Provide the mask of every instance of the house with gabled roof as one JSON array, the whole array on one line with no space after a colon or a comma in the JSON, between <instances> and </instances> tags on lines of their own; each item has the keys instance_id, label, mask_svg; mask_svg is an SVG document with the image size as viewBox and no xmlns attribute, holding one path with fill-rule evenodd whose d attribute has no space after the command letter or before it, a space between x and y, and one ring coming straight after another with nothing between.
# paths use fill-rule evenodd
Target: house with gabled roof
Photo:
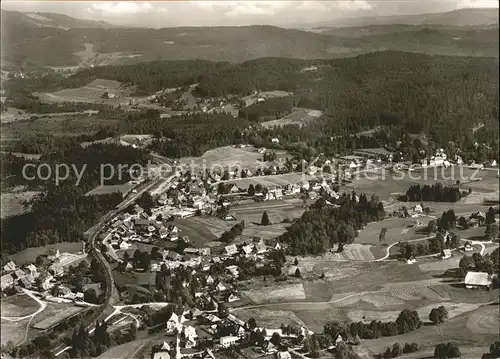
<instances>
[{"instance_id":1,"label":"house with gabled roof","mask_svg":"<svg viewBox=\"0 0 500 359\"><path fill-rule=\"evenodd\" d=\"M255 246L255 249L258 254L262 254L267 252L267 247L263 241L259 241Z\"/></svg>"},{"instance_id":2,"label":"house with gabled roof","mask_svg":"<svg viewBox=\"0 0 500 359\"><path fill-rule=\"evenodd\" d=\"M6 272L11 272L16 270L17 268L16 264L12 261L10 261L4 265L3 270Z\"/></svg>"},{"instance_id":3,"label":"house with gabled roof","mask_svg":"<svg viewBox=\"0 0 500 359\"><path fill-rule=\"evenodd\" d=\"M276 354L276 358L279 359L291 359L291 354L287 351L278 351Z\"/></svg>"},{"instance_id":4,"label":"house with gabled roof","mask_svg":"<svg viewBox=\"0 0 500 359\"><path fill-rule=\"evenodd\" d=\"M14 284L14 277L10 273L2 276L1 277L1 289L2 291L10 287Z\"/></svg>"},{"instance_id":5,"label":"house with gabled roof","mask_svg":"<svg viewBox=\"0 0 500 359\"><path fill-rule=\"evenodd\" d=\"M213 284L215 282L213 277L210 275L209 275L206 280L206 283L209 285Z\"/></svg>"},{"instance_id":6,"label":"house with gabled roof","mask_svg":"<svg viewBox=\"0 0 500 359\"><path fill-rule=\"evenodd\" d=\"M227 302L230 303L240 300L240 299L236 294L232 293L228 295L226 299Z\"/></svg>"},{"instance_id":7,"label":"house with gabled roof","mask_svg":"<svg viewBox=\"0 0 500 359\"><path fill-rule=\"evenodd\" d=\"M442 259L446 259L451 258L452 254L451 250L449 249L443 249L441 252L441 257Z\"/></svg>"},{"instance_id":8,"label":"house with gabled roof","mask_svg":"<svg viewBox=\"0 0 500 359\"><path fill-rule=\"evenodd\" d=\"M221 282L219 282L216 286L216 290L220 292L226 291L228 289L227 286L226 286Z\"/></svg>"},{"instance_id":9,"label":"house with gabled roof","mask_svg":"<svg viewBox=\"0 0 500 359\"><path fill-rule=\"evenodd\" d=\"M234 244L232 244L225 247L225 251L226 255L231 256L233 256L237 254L238 252L237 246Z\"/></svg>"},{"instance_id":10,"label":"house with gabled roof","mask_svg":"<svg viewBox=\"0 0 500 359\"><path fill-rule=\"evenodd\" d=\"M34 278L35 278L39 275L37 267L33 264L30 264L25 267L26 272Z\"/></svg>"},{"instance_id":11,"label":"house with gabled roof","mask_svg":"<svg viewBox=\"0 0 500 359\"><path fill-rule=\"evenodd\" d=\"M475 272L469 271L466 275L465 280L465 284L466 288L470 289L477 288L490 288L490 287L492 283L492 276L487 273L483 272Z\"/></svg>"}]
</instances>

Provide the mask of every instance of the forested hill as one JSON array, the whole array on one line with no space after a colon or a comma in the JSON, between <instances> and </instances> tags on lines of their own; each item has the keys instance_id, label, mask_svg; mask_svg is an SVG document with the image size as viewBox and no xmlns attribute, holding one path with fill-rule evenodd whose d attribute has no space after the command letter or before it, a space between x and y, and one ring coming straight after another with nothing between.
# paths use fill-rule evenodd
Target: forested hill
<instances>
[{"instance_id":1,"label":"forested hill","mask_svg":"<svg viewBox=\"0 0 500 359\"><path fill-rule=\"evenodd\" d=\"M328 59L354 56L365 53L387 49L420 53L460 56L498 56L498 22L491 21L488 17L465 28L441 26L438 33L429 32L423 27L401 33L400 26L387 27L383 37L376 33L357 38L347 29L339 33L328 31L323 33L271 26L180 27L156 29L146 28L112 28L110 24L75 19L65 16L53 14L25 14L13 12L3 12L2 39L6 47L2 54L4 64L16 67L69 66L82 66L112 64L126 64L159 60L190 60L199 59L215 61L241 62L262 57L275 57L309 59L322 58ZM419 24L433 27L440 22L437 18L433 22ZM489 24L497 25L493 30L484 27ZM466 19L467 10L461 16ZM414 23L411 19L402 20ZM451 24L461 23L452 20Z\"/></svg>"},{"instance_id":2,"label":"forested hill","mask_svg":"<svg viewBox=\"0 0 500 359\"><path fill-rule=\"evenodd\" d=\"M256 90L283 90L295 93L299 106L323 110L328 120L326 129L336 133L340 130L351 133L381 125L401 125L412 133L425 132L432 135L438 142L454 140L460 136L471 136L471 129L480 123L484 124L484 129L475 133L475 137L486 142L497 139L499 102L498 91L498 59L488 58L433 56L393 51L382 51L358 56L354 58L326 60L308 60L273 58L266 58L248 61L240 64L216 63L206 61L166 62L97 68L81 71L61 82L62 86L76 87L84 85L97 77L116 80L135 86L143 94L167 87L183 86L198 81L198 93L203 96L215 96L231 94L246 95ZM42 79L39 84L18 83L23 89L31 89L49 82Z\"/></svg>"}]
</instances>

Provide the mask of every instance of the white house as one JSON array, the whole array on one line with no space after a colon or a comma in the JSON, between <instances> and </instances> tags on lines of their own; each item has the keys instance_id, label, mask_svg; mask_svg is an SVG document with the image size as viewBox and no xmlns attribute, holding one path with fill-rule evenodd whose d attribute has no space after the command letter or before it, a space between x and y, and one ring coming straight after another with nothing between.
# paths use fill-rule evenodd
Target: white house
<instances>
[{"instance_id":1,"label":"white house","mask_svg":"<svg viewBox=\"0 0 500 359\"><path fill-rule=\"evenodd\" d=\"M227 301L229 303L234 302L240 300L240 298L234 294L233 293L228 296Z\"/></svg>"},{"instance_id":2,"label":"white house","mask_svg":"<svg viewBox=\"0 0 500 359\"><path fill-rule=\"evenodd\" d=\"M346 342L345 341L341 334L339 334L336 339L335 341L335 345L338 345L340 343Z\"/></svg>"},{"instance_id":3,"label":"white house","mask_svg":"<svg viewBox=\"0 0 500 359\"><path fill-rule=\"evenodd\" d=\"M219 282L216 287L216 290L220 292L222 292L228 289L227 288L222 282Z\"/></svg>"},{"instance_id":4,"label":"white house","mask_svg":"<svg viewBox=\"0 0 500 359\"><path fill-rule=\"evenodd\" d=\"M483 272L475 272L469 271L471 272L468 272L465 278L465 282L466 288L470 289L475 288L488 288L492 285L492 280L491 276L487 273Z\"/></svg>"},{"instance_id":5,"label":"white house","mask_svg":"<svg viewBox=\"0 0 500 359\"><path fill-rule=\"evenodd\" d=\"M470 252L474 250L474 249L470 243L468 242L467 242L464 247L464 251L466 252Z\"/></svg>"},{"instance_id":6,"label":"white house","mask_svg":"<svg viewBox=\"0 0 500 359\"><path fill-rule=\"evenodd\" d=\"M423 209L421 205L419 204L415 205L415 206L413 210L413 212L417 214L421 214L423 211Z\"/></svg>"},{"instance_id":7,"label":"white house","mask_svg":"<svg viewBox=\"0 0 500 359\"><path fill-rule=\"evenodd\" d=\"M227 348L235 344L239 339L239 337L235 336L226 336L220 338L220 343L223 348Z\"/></svg>"},{"instance_id":8,"label":"white house","mask_svg":"<svg viewBox=\"0 0 500 359\"><path fill-rule=\"evenodd\" d=\"M443 251L442 249L441 257L442 259L446 259L451 258L452 254L450 249L444 249Z\"/></svg>"},{"instance_id":9,"label":"white house","mask_svg":"<svg viewBox=\"0 0 500 359\"><path fill-rule=\"evenodd\" d=\"M228 256L232 256L237 254L238 252L238 250L235 244L232 244L225 247L225 251Z\"/></svg>"},{"instance_id":10,"label":"white house","mask_svg":"<svg viewBox=\"0 0 500 359\"><path fill-rule=\"evenodd\" d=\"M279 359L291 359L291 354L287 351L278 351L276 354L276 358Z\"/></svg>"},{"instance_id":11,"label":"white house","mask_svg":"<svg viewBox=\"0 0 500 359\"><path fill-rule=\"evenodd\" d=\"M252 252L253 250L253 246L249 245L246 245L242 247L242 250L245 256L249 256Z\"/></svg>"},{"instance_id":12,"label":"white house","mask_svg":"<svg viewBox=\"0 0 500 359\"><path fill-rule=\"evenodd\" d=\"M412 264L416 263L416 258L414 257L410 257L410 258L406 260L407 264Z\"/></svg>"},{"instance_id":13,"label":"white house","mask_svg":"<svg viewBox=\"0 0 500 359\"><path fill-rule=\"evenodd\" d=\"M9 261L8 263L4 265L3 270L6 272L11 272L16 270L17 268L17 267L13 261Z\"/></svg>"},{"instance_id":14,"label":"white house","mask_svg":"<svg viewBox=\"0 0 500 359\"><path fill-rule=\"evenodd\" d=\"M172 313L172 315L171 316L167 322L167 328L166 326L167 331L172 331L178 327L180 323L179 317L176 313Z\"/></svg>"}]
</instances>

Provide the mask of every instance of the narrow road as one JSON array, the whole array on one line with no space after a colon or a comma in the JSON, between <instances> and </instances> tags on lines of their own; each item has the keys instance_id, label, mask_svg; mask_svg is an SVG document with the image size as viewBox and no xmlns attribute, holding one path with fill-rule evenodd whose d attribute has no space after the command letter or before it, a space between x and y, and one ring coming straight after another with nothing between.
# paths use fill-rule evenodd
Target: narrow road
<instances>
[{"instance_id":1,"label":"narrow road","mask_svg":"<svg viewBox=\"0 0 500 359\"><path fill-rule=\"evenodd\" d=\"M104 272L106 279L106 298L105 302L102 306L103 308L102 313L105 313L107 309L115 303L119 301L118 293L115 285L111 267L108 261L104 257L102 253L96 247L96 239L107 223L111 219L127 207L137 199L144 193L165 182L167 180L159 178L146 185L139 191L119 204L115 209L105 215L99 222L86 232L89 240L92 251L91 252L95 257L103 266L105 268ZM57 351L54 355L58 356L72 347L65 347L61 349L61 344L52 350ZM106 321L119 312L116 308L113 313L104 319ZM95 330L93 322L92 324L88 325L89 333L91 333ZM137 323L139 321L134 317Z\"/></svg>"}]
</instances>

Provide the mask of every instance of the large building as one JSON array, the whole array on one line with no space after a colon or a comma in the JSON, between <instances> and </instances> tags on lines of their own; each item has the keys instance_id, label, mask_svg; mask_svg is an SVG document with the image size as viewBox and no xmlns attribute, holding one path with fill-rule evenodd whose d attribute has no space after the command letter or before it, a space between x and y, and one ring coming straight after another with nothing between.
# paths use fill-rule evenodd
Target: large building
<instances>
[{"instance_id":1,"label":"large building","mask_svg":"<svg viewBox=\"0 0 500 359\"><path fill-rule=\"evenodd\" d=\"M472 289L475 288L490 288L492 281L491 275L487 273L483 272L468 272L465 278L465 282L466 288Z\"/></svg>"}]
</instances>

